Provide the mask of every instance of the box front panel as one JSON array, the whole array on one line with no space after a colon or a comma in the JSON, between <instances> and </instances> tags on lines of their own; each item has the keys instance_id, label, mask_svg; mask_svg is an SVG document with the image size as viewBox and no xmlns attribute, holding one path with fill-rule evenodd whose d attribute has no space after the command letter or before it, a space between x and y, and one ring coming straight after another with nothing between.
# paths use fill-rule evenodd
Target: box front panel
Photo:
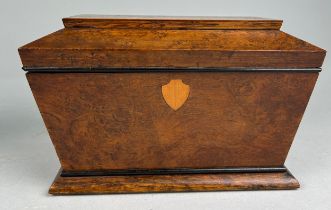
<instances>
[{"instance_id":1,"label":"box front panel","mask_svg":"<svg viewBox=\"0 0 331 210\"><path fill-rule=\"evenodd\" d=\"M244 167L261 167L282 166L284 162L319 73L289 72L185 72L179 73L161 72L159 73L28 73L27 77L43 118L64 170L70 171L89 170L134 169L205 168Z\"/></svg>"}]
</instances>

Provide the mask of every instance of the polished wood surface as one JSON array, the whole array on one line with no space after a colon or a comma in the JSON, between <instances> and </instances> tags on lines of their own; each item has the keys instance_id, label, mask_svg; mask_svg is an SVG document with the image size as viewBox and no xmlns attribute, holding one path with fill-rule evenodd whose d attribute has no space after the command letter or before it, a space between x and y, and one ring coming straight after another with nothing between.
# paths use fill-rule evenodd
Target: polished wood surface
<instances>
[{"instance_id":1,"label":"polished wood surface","mask_svg":"<svg viewBox=\"0 0 331 210\"><path fill-rule=\"evenodd\" d=\"M270 19L254 17L214 17L180 16L176 17L172 16L125 16L117 15L119 16L99 15L79 15L67 18L63 18L63 23L66 28L92 28L123 29L148 29L177 30L177 29L184 30L207 30L234 29L279 30L282 24L282 20Z\"/></svg>"},{"instance_id":2,"label":"polished wood surface","mask_svg":"<svg viewBox=\"0 0 331 210\"><path fill-rule=\"evenodd\" d=\"M24 68L85 68L89 69L98 68L310 68L321 67L326 51L278 30L252 30L243 28L239 30L210 30L195 28L200 30L186 29L176 29L166 30L155 28L146 28L144 21L165 25L157 19L142 19L78 18L64 20L74 23L71 24L97 22L112 22L124 21L123 29L117 27L113 28L94 28L74 26L63 29L23 46L19 50ZM202 26L210 27L206 20L200 20ZM237 23L249 23L255 19L249 21L232 20ZM183 19L183 24L192 25L190 20ZM131 28L128 20L135 22ZM276 21L263 20L270 24Z\"/></svg>"},{"instance_id":3,"label":"polished wood surface","mask_svg":"<svg viewBox=\"0 0 331 210\"><path fill-rule=\"evenodd\" d=\"M283 165L311 93L319 73L263 72L229 72L225 73L209 72L189 73L31 73L26 75L49 133L54 144L62 166L65 171L88 170L180 168L262 167ZM161 90L163 85L174 79L180 79L190 87L190 96L183 106L175 112L164 100Z\"/></svg>"},{"instance_id":4,"label":"polished wood surface","mask_svg":"<svg viewBox=\"0 0 331 210\"><path fill-rule=\"evenodd\" d=\"M162 86L162 95L166 102L172 109L177 110L185 103L189 96L190 89L189 85L184 84L182 81L183 80L172 80L167 84Z\"/></svg>"},{"instance_id":5,"label":"polished wood surface","mask_svg":"<svg viewBox=\"0 0 331 210\"><path fill-rule=\"evenodd\" d=\"M288 172L260 173L236 173L214 174L174 175L154 175L132 176L102 176L80 177L61 177L59 172L49 191L50 194L59 195L84 194L126 193L164 192L183 192L206 191L251 190L271 190L294 189L299 188L299 182Z\"/></svg>"},{"instance_id":6,"label":"polished wood surface","mask_svg":"<svg viewBox=\"0 0 331 210\"><path fill-rule=\"evenodd\" d=\"M282 24L281 20L254 18L207 17L77 16L63 19L64 28L23 46L19 50L24 70L28 71L27 76L30 86L60 161L62 167L49 192L56 195L74 194L156 192L278 189L294 189L299 187L298 181L284 168L284 163L320 71L326 52L322 49L279 30Z\"/></svg>"}]
</instances>

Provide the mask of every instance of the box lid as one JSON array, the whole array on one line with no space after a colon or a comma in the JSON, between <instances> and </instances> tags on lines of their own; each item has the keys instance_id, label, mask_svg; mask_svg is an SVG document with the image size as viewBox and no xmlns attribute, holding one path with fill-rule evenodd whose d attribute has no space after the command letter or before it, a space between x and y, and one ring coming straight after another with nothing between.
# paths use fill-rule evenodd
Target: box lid
<instances>
[{"instance_id":1,"label":"box lid","mask_svg":"<svg viewBox=\"0 0 331 210\"><path fill-rule=\"evenodd\" d=\"M326 51L311 44L281 31L282 20L247 17L160 17L138 16L104 16L82 15L62 19L65 28L57 31L19 48L19 53L25 70L87 69L91 70L98 69L125 69L129 68L136 69L152 69L167 68L180 69L185 68L193 69L210 68L214 69L253 68L259 69L272 68L317 68L322 66Z\"/></svg>"}]
</instances>

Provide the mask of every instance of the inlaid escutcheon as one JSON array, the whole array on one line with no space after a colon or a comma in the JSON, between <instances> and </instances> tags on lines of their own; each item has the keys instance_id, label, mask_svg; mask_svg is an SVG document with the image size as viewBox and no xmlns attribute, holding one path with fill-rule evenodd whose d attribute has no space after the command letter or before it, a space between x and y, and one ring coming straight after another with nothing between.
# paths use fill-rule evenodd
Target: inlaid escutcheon
<instances>
[{"instance_id":1,"label":"inlaid escutcheon","mask_svg":"<svg viewBox=\"0 0 331 210\"><path fill-rule=\"evenodd\" d=\"M182 80L178 79L174 80L172 80L167 84L162 86L162 91L163 97L168 105L174 110L176 111L177 110L185 103L188 98L190 90L190 89L189 85L184 84Z\"/></svg>"}]
</instances>

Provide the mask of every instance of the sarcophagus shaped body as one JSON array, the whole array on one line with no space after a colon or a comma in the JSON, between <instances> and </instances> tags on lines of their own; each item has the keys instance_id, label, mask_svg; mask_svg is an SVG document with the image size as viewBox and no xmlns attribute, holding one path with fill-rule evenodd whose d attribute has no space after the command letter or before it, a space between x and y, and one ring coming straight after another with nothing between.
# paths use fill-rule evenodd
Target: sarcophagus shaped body
<instances>
[{"instance_id":1,"label":"sarcophagus shaped body","mask_svg":"<svg viewBox=\"0 0 331 210\"><path fill-rule=\"evenodd\" d=\"M294 189L299 187L298 181L284 168L284 163L318 76L325 54L324 50L280 31L282 21L256 18L174 17L75 16L63 19L65 28L21 47L19 51L27 78L60 161L62 167L49 192L55 194L197 191L271 189Z\"/></svg>"}]
</instances>

